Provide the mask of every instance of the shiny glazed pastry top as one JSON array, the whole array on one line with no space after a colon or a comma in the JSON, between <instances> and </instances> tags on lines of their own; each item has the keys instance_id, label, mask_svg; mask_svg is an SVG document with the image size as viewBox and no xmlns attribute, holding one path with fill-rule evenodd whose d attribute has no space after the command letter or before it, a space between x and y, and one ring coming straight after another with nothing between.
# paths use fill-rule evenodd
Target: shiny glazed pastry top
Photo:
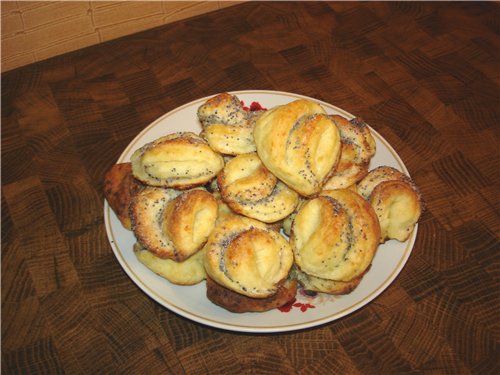
<instances>
[{"instance_id":1,"label":"shiny glazed pastry top","mask_svg":"<svg viewBox=\"0 0 500 375\"><path fill-rule=\"evenodd\" d=\"M223 169L219 174L217 178L219 191L224 202L234 211L243 215L268 223L276 222L288 216L295 208L298 203L299 195L276 178L264 165L256 153L240 154L229 161L228 161Z\"/></svg>"},{"instance_id":2,"label":"shiny glazed pastry top","mask_svg":"<svg viewBox=\"0 0 500 375\"><path fill-rule=\"evenodd\" d=\"M217 283L231 290L249 297L260 298L268 297L276 293L280 284L287 278L293 262L293 253L287 240L277 232L268 228L268 226L260 221L238 215L227 215L224 219L218 222L210 236L204 248L205 254L205 268L208 276Z\"/></svg>"},{"instance_id":3,"label":"shiny glazed pastry top","mask_svg":"<svg viewBox=\"0 0 500 375\"><path fill-rule=\"evenodd\" d=\"M203 185L213 179L224 166L224 161L221 155L214 151L202 137L190 132L178 132L161 137L136 150L131 158L133 176L147 185L173 188L181 190Z\"/></svg>"},{"instance_id":4,"label":"shiny glazed pastry top","mask_svg":"<svg viewBox=\"0 0 500 375\"><path fill-rule=\"evenodd\" d=\"M265 166L283 182L303 196L310 196L319 192L327 178L331 175L339 159L341 146L339 130L320 105L312 101L300 99L287 104L272 108L258 118L255 125L254 135L257 152Z\"/></svg>"},{"instance_id":5,"label":"shiny glazed pastry top","mask_svg":"<svg viewBox=\"0 0 500 375\"><path fill-rule=\"evenodd\" d=\"M365 199L369 200L375 211L381 226L381 231L380 242L383 243L389 239L393 239L403 242L407 240L411 234L423 211L423 201L420 192L416 186L408 176L394 168L387 166L380 166L369 172L357 185L357 190Z\"/></svg>"},{"instance_id":6,"label":"shiny glazed pastry top","mask_svg":"<svg viewBox=\"0 0 500 375\"><path fill-rule=\"evenodd\" d=\"M348 189L322 191L319 196L304 203L299 210L292 224L290 241L295 257L295 263L301 271L315 277L332 280L347 282L363 274L370 265L379 243L380 231L378 220L370 204L357 193Z\"/></svg>"}]
</instances>

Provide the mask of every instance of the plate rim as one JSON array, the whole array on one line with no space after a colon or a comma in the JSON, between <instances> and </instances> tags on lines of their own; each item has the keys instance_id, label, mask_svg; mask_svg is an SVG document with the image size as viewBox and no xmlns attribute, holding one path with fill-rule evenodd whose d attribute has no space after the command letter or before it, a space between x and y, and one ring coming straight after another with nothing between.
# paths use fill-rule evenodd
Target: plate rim
<instances>
[{"instance_id":1,"label":"plate rim","mask_svg":"<svg viewBox=\"0 0 500 375\"><path fill-rule=\"evenodd\" d=\"M416 224L411 236L406 242L403 254L387 278L370 293L361 299L339 311L327 316L288 325L254 325L250 326L218 321L208 317L202 316L168 301L146 285L127 262L119 246L112 228L111 217L114 213L104 198L104 219L108 242L112 248L114 254L123 270L142 292L165 308L185 318L203 325L228 331L251 333L277 333L290 332L312 328L333 322L359 310L380 296L394 281L401 272L412 253L418 230L418 223ZM116 163L126 162L125 158L135 147L138 141L166 118L186 108L203 102L217 94L213 94L193 100L167 112L146 126L132 139L120 155ZM284 96L297 99L306 99L311 100L345 115L350 120L356 116L336 106L316 98L284 91L264 90L253 89L255 90L239 90L226 92L235 95L260 94ZM406 166L401 158L387 140L368 124L370 130L389 151L403 172L410 175Z\"/></svg>"}]
</instances>

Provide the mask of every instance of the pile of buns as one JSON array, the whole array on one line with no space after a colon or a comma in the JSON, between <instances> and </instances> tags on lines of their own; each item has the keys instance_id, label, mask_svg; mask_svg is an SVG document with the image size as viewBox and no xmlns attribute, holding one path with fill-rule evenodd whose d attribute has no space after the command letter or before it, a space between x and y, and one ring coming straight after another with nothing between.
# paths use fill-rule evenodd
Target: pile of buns
<instances>
[{"instance_id":1,"label":"pile of buns","mask_svg":"<svg viewBox=\"0 0 500 375\"><path fill-rule=\"evenodd\" d=\"M235 95L223 93L209 99L198 108L197 118L202 127L201 133L183 132L168 134L137 149L128 162L113 165L106 174L104 184L105 197L123 226L135 234L134 254L147 268L177 285L194 285L206 279L208 300L232 312L252 312L265 311L284 305L295 298L298 288L321 293L346 294L355 289L369 269L379 245L388 240L407 241L422 213L423 203L418 189L408 176L391 167L383 166L369 170L370 161L376 153L376 145L369 127L359 118L348 120L338 115L329 115L317 102L301 99L265 110L249 111Z\"/></svg>"}]
</instances>

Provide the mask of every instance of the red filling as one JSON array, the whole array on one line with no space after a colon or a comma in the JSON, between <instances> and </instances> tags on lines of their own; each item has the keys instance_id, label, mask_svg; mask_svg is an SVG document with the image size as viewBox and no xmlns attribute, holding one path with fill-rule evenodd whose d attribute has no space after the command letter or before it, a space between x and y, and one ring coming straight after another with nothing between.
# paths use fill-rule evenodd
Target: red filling
<instances>
[{"instance_id":1,"label":"red filling","mask_svg":"<svg viewBox=\"0 0 500 375\"><path fill-rule=\"evenodd\" d=\"M252 102L250 106L250 107L245 106L244 102L242 101L241 100L241 104L244 110L247 111L255 111L262 110L266 110L268 109L263 107L257 102Z\"/></svg>"}]
</instances>

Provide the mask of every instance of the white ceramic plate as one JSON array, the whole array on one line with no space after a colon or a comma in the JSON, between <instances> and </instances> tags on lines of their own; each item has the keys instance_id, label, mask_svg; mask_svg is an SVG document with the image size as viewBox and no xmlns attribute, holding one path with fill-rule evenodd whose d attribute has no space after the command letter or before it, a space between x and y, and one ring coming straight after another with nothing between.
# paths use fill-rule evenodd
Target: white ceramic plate
<instances>
[{"instance_id":1,"label":"white ceramic plate","mask_svg":"<svg viewBox=\"0 0 500 375\"><path fill-rule=\"evenodd\" d=\"M149 296L163 306L184 317L202 324L231 331L264 333L294 331L324 324L340 318L361 308L382 293L391 283L403 268L410 255L416 237L417 227L407 242L389 241L379 247L369 272L365 275L360 284L352 293L344 296L330 296L322 293L312 297L298 293L296 302L288 311L274 310L262 313L232 313L211 303L206 297L205 282L192 286L177 286L155 274L138 261L133 253L134 235L123 228L109 205L105 201L104 210L105 224L111 246L120 264L132 280ZM205 97L184 105L164 115L145 128L126 148L117 162L128 162L133 152L139 147L164 135L178 131L191 131L199 134L201 127L196 116L197 108L210 97ZM305 98L319 102L329 114L339 114L349 119L354 116L330 104L296 94L281 92L257 90L232 92L249 107L254 100L266 108L288 103L299 98ZM408 174L406 167L395 151L376 131L372 129L377 147L376 156L371 160L370 169L380 165L392 166Z\"/></svg>"}]
</instances>

